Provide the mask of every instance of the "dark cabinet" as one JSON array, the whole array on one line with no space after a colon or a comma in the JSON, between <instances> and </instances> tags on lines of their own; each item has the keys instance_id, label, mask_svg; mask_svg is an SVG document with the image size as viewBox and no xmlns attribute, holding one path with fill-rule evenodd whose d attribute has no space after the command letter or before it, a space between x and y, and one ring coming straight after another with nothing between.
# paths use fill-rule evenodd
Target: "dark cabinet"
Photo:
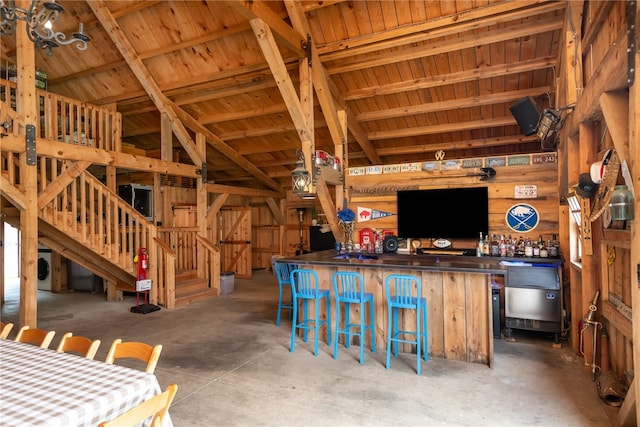
<instances>
[{"instance_id":1,"label":"dark cabinet","mask_svg":"<svg viewBox=\"0 0 640 427\"><path fill-rule=\"evenodd\" d=\"M330 249L334 249L335 245L335 239L332 232L328 227L318 226L310 226L310 252L321 251ZM326 228L327 232L323 232Z\"/></svg>"}]
</instances>

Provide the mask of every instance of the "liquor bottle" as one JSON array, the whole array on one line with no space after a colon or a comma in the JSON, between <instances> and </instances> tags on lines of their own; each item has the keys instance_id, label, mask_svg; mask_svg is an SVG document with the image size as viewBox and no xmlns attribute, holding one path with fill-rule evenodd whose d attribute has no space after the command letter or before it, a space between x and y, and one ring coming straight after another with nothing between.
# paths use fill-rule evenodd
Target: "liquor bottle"
<instances>
[{"instance_id":1,"label":"liquor bottle","mask_svg":"<svg viewBox=\"0 0 640 427\"><path fill-rule=\"evenodd\" d=\"M494 233L492 236L491 245L491 256L499 256L500 254L499 241L498 243L497 237Z\"/></svg>"},{"instance_id":2,"label":"liquor bottle","mask_svg":"<svg viewBox=\"0 0 640 427\"><path fill-rule=\"evenodd\" d=\"M518 242L516 255L520 257L524 256L525 254L525 244L523 239L521 235L518 241Z\"/></svg>"},{"instance_id":3,"label":"liquor bottle","mask_svg":"<svg viewBox=\"0 0 640 427\"><path fill-rule=\"evenodd\" d=\"M515 238L514 240L510 234L507 243L507 256L510 257L514 257L516 253L516 243Z\"/></svg>"},{"instance_id":4,"label":"liquor bottle","mask_svg":"<svg viewBox=\"0 0 640 427\"><path fill-rule=\"evenodd\" d=\"M502 235L501 238L499 248L500 256L502 257L506 257L507 255L507 243L504 235Z\"/></svg>"},{"instance_id":5,"label":"liquor bottle","mask_svg":"<svg viewBox=\"0 0 640 427\"><path fill-rule=\"evenodd\" d=\"M543 258L548 258L548 245L545 244L543 240L542 243L542 245L540 249L540 257Z\"/></svg>"},{"instance_id":6,"label":"liquor bottle","mask_svg":"<svg viewBox=\"0 0 640 427\"><path fill-rule=\"evenodd\" d=\"M540 238L537 242L532 242L532 256L535 257L540 257L540 249L541 235Z\"/></svg>"},{"instance_id":7,"label":"liquor bottle","mask_svg":"<svg viewBox=\"0 0 640 427\"><path fill-rule=\"evenodd\" d=\"M533 247L531 241L529 237L527 237L525 241L525 246L524 250L525 250L524 256L527 257L532 257L533 255Z\"/></svg>"},{"instance_id":8,"label":"liquor bottle","mask_svg":"<svg viewBox=\"0 0 640 427\"><path fill-rule=\"evenodd\" d=\"M480 237L477 246L476 251L476 255L479 257L483 256L483 249L484 243L483 238L483 234L481 231L479 234Z\"/></svg>"},{"instance_id":9,"label":"liquor bottle","mask_svg":"<svg viewBox=\"0 0 640 427\"><path fill-rule=\"evenodd\" d=\"M559 257L559 244L556 238L556 235L554 234L548 249L549 255L549 257L553 257L554 258Z\"/></svg>"},{"instance_id":10,"label":"liquor bottle","mask_svg":"<svg viewBox=\"0 0 640 427\"><path fill-rule=\"evenodd\" d=\"M489 256L490 254L490 246L489 242L488 233L487 233L486 237L483 242L483 247L482 252L483 256Z\"/></svg>"}]
</instances>

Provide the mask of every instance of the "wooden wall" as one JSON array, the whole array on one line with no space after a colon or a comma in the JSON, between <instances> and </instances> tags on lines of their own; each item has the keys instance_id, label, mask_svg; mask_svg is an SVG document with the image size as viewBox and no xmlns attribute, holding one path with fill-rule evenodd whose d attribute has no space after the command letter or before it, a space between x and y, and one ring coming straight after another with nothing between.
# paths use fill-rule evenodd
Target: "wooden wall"
<instances>
[{"instance_id":1,"label":"wooden wall","mask_svg":"<svg viewBox=\"0 0 640 427\"><path fill-rule=\"evenodd\" d=\"M536 239L541 235L548 236L558 233L558 210L559 198L557 182L557 161L555 153L526 155L501 157L500 159L480 159L482 165L504 163L504 166L491 166L497 172L494 177L484 181L477 177L470 177L465 175L478 173L479 168L448 170L436 170L409 172L370 174L361 174L361 170L350 170L346 181L349 194L349 207L357 212L358 207L374 209L394 214L379 219L356 223L356 238L359 230L366 227L397 230L396 190L487 186L489 193L489 235L493 234ZM517 203L525 203L534 207L538 212L540 220L535 228L526 233L516 233L508 227L505 217L509 209ZM521 185L535 185L537 189L537 198L515 199L515 187ZM470 248L476 247L477 240L454 242L455 247ZM423 242L424 248L429 242Z\"/></svg>"}]
</instances>

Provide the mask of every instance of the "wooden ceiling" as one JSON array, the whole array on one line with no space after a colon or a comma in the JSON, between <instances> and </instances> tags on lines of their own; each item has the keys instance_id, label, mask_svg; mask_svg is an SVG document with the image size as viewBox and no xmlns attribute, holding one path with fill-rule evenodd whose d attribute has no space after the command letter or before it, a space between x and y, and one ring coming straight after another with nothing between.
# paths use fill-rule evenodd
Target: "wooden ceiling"
<instances>
[{"instance_id":1,"label":"wooden ceiling","mask_svg":"<svg viewBox=\"0 0 640 427\"><path fill-rule=\"evenodd\" d=\"M287 105L291 103L279 88L251 24L257 18L271 28L290 79L299 91L299 62L306 54L298 43L310 35L316 61L311 62L314 71L323 70L334 104L347 112L348 140L346 148L349 166L434 160L436 150L444 150L447 159L536 152L547 150L535 136L524 137L508 107L519 99L532 95L541 110L553 104L566 2L525 0L511 1L476 0L444 1L252 1L58 1L66 10L55 29L70 34L81 21L92 40L84 53L69 46L57 48L53 57L38 49L35 64L47 73L49 91L99 105L114 104L123 117L123 142L145 150L150 157L160 157L161 112L149 93L155 87L193 138L195 128L207 133L208 178L216 183L256 188L288 186L301 140ZM313 127L316 149L335 152L330 132L331 115L323 114L321 101L316 95ZM2 36L0 50L3 61L15 62L15 36ZM174 136L174 147L180 152L180 141Z\"/></svg>"}]
</instances>

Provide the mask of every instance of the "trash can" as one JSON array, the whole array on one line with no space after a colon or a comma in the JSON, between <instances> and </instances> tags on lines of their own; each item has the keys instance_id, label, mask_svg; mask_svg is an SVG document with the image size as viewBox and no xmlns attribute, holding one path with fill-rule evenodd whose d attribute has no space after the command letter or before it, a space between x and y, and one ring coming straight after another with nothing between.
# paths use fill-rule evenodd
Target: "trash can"
<instances>
[{"instance_id":1,"label":"trash can","mask_svg":"<svg viewBox=\"0 0 640 427\"><path fill-rule=\"evenodd\" d=\"M233 271L221 272L220 283L220 295L224 295L232 293L234 290L234 280L235 274Z\"/></svg>"}]
</instances>

